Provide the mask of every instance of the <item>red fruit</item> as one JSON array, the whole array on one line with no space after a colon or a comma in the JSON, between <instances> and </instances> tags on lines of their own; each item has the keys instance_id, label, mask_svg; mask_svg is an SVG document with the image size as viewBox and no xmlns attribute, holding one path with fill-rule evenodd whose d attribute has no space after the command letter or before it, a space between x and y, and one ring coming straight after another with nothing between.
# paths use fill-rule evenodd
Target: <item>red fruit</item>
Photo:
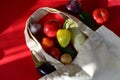
<instances>
[{"instance_id":1,"label":"red fruit","mask_svg":"<svg viewBox=\"0 0 120 80\"><path fill-rule=\"evenodd\" d=\"M55 43L54 42L51 38L46 37L45 36L42 40L41 44L44 49L46 49L54 47Z\"/></svg>"},{"instance_id":2,"label":"red fruit","mask_svg":"<svg viewBox=\"0 0 120 80\"><path fill-rule=\"evenodd\" d=\"M64 20L65 20L63 16L61 14L57 13L50 13L48 14L38 21L38 23L42 24L43 23L44 23L48 20L53 19L57 20L60 24L62 26L63 26Z\"/></svg>"},{"instance_id":3,"label":"red fruit","mask_svg":"<svg viewBox=\"0 0 120 80\"><path fill-rule=\"evenodd\" d=\"M52 19L48 20L47 23L46 21L44 25L43 32L49 37L56 37L56 33L57 31L60 27L60 26L59 22L54 19Z\"/></svg>"},{"instance_id":4,"label":"red fruit","mask_svg":"<svg viewBox=\"0 0 120 80\"><path fill-rule=\"evenodd\" d=\"M109 17L109 14L106 9L100 8L96 9L93 11L93 17L95 21L99 24L101 24L107 21Z\"/></svg>"},{"instance_id":5,"label":"red fruit","mask_svg":"<svg viewBox=\"0 0 120 80\"><path fill-rule=\"evenodd\" d=\"M55 19L59 22L62 27L63 25L65 20L62 15L55 13L57 14L54 14Z\"/></svg>"},{"instance_id":6,"label":"red fruit","mask_svg":"<svg viewBox=\"0 0 120 80\"><path fill-rule=\"evenodd\" d=\"M54 47L51 49L50 55L54 57L55 59L59 59L60 57L61 52L60 51L58 48Z\"/></svg>"}]
</instances>

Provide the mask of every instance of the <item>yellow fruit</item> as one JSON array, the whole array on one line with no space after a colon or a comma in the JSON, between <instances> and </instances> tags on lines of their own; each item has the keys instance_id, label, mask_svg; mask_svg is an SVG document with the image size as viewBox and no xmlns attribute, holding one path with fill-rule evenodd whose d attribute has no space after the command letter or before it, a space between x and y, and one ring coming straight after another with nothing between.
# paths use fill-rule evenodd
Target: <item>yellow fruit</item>
<instances>
[{"instance_id":1,"label":"yellow fruit","mask_svg":"<svg viewBox=\"0 0 120 80\"><path fill-rule=\"evenodd\" d=\"M59 29L57 32L57 39L59 43L61 46L61 47L65 48L69 43L71 38L71 34L70 34L69 30L65 29Z\"/></svg>"}]
</instances>

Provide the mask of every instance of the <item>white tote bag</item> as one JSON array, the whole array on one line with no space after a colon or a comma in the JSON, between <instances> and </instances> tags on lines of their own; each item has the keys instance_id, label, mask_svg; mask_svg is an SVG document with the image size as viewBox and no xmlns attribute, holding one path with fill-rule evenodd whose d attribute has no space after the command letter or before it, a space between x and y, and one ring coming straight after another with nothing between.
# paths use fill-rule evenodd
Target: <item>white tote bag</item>
<instances>
[{"instance_id":1,"label":"white tote bag","mask_svg":"<svg viewBox=\"0 0 120 80\"><path fill-rule=\"evenodd\" d=\"M34 54L37 59L40 60L44 60L44 58L48 61L57 68L57 70L39 79L40 80L119 80L120 78L120 63L119 65L120 59L120 39L111 31L104 26L102 26L97 30L95 32L93 31L76 18L68 14L52 8L44 7L43 7L34 12L29 18L26 23L25 32L24 30L25 35L26 43L31 52L32 51L38 52ZM37 21L47 14L49 13L59 13L63 15L65 17L71 18L72 19L78 23L80 30L88 36L88 38L81 48L76 57L73 61L72 64L66 65L64 65L59 61L50 56L44 51L39 43L31 33L29 29L30 22L31 23L33 23ZM43 58L39 58L39 56L42 56Z\"/></svg>"}]
</instances>

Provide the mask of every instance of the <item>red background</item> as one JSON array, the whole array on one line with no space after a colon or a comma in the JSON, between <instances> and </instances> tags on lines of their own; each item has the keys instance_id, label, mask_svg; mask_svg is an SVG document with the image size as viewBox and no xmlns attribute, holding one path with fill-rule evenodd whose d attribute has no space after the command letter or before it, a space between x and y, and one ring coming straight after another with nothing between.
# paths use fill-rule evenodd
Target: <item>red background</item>
<instances>
[{"instance_id":1,"label":"red background","mask_svg":"<svg viewBox=\"0 0 120 80\"><path fill-rule=\"evenodd\" d=\"M0 80L36 80L41 77L40 76L37 72L35 68L35 66L32 60L30 51L29 50L26 45L24 35L24 30L26 21L29 16L37 9L41 7L55 7L60 5L64 5L69 0L0 0L0 39ZM110 15L110 16L109 20L105 23L103 24L107 27L119 36L120 36L120 0L80 0L80 1L82 4L83 9L87 11L91 14L95 8L97 8L101 7L107 9Z\"/></svg>"}]
</instances>

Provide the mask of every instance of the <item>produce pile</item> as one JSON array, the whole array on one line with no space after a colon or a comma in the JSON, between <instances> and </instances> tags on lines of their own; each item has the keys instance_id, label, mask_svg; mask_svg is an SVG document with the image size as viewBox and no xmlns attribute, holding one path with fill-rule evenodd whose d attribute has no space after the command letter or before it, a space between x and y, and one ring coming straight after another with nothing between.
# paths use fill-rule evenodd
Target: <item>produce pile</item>
<instances>
[{"instance_id":1,"label":"produce pile","mask_svg":"<svg viewBox=\"0 0 120 80\"><path fill-rule=\"evenodd\" d=\"M77 54L77 53L79 49L80 45L82 45L87 38L87 36L80 31L78 27L78 24L71 19L70 18L66 19L61 15L56 13L57 14L53 13L50 13L48 14L40 20L38 22L31 24L30 25L30 29L32 33L37 40L38 40L42 47L45 51L47 53L56 59L60 60L63 64L70 64Z\"/></svg>"},{"instance_id":2,"label":"produce pile","mask_svg":"<svg viewBox=\"0 0 120 80\"><path fill-rule=\"evenodd\" d=\"M40 20L35 23L31 23L30 26L30 30L33 35L38 41L41 45L45 52L54 58L58 60L65 65L68 64L72 63L72 62L76 56L78 51L79 51L81 47L87 39L88 37L81 31L80 30L78 25L75 21L70 18L66 18L60 14L56 13L49 13L46 15ZM92 16L87 13L88 12L82 11L81 10L81 3L76 0L70 0L65 6L69 13L76 16L77 15L80 20L88 26L94 29L95 30L95 23L101 24L107 21L109 16L108 11L102 8L97 9L94 11ZM37 69L40 74L44 76L45 75L50 73L56 70L56 68L48 62L46 61L38 61L34 55L32 54L33 61L35 62ZM96 20L96 23L95 22Z\"/></svg>"}]
</instances>

